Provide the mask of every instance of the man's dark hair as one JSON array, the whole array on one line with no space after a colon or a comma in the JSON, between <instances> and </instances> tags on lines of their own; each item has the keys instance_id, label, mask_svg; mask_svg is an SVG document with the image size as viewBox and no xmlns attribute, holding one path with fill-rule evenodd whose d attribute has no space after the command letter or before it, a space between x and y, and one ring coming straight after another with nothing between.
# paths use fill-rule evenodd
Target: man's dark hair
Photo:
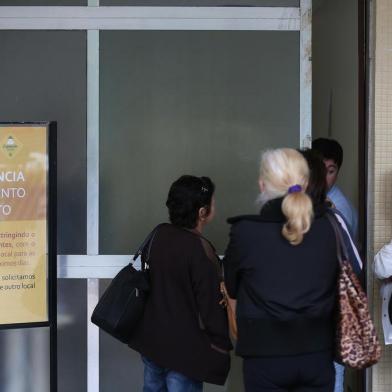
<instances>
[{"instance_id":1,"label":"man's dark hair","mask_svg":"<svg viewBox=\"0 0 392 392\"><path fill-rule=\"evenodd\" d=\"M320 153L323 159L330 159L334 161L337 165L339 170L343 162L343 150L340 144L336 140L332 139L322 138L317 138L312 143L312 148Z\"/></svg>"},{"instance_id":2,"label":"man's dark hair","mask_svg":"<svg viewBox=\"0 0 392 392\"><path fill-rule=\"evenodd\" d=\"M327 191L326 174L326 168L324 164L321 155L317 151L309 149L299 151L303 155L307 162L310 170L310 173L308 185L306 192L310 197L314 205L315 206L324 204L326 200Z\"/></svg>"},{"instance_id":3,"label":"man's dark hair","mask_svg":"<svg viewBox=\"0 0 392 392\"><path fill-rule=\"evenodd\" d=\"M198 177L190 175L183 175L172 184L170 188L166 204L169 211L169 217L172 224L180 227L192 229L196 227L199 215L199 209L203 207L205 208L209 214L213 195L215 190L215 186L209 177Z\"/></svg>"}]
</instances>

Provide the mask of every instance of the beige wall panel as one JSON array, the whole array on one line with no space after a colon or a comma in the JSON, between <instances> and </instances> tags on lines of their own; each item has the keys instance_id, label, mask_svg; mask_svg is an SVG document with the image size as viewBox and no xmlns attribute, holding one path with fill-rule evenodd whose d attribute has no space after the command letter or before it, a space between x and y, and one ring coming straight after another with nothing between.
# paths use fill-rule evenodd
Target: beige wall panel
<instances>
[{"instance_id":1,"label":"beige wall panel","mask_svg":"<svg viewBox=\"0 0 392 392\"><path fill-rule=\"evenodd\" d=\"M374 251L376 252L392 238L392 2L388 0L377 0L376 7L376 50L375 73L375 118L374 147L374 168L370 175L374 174L374 191L373 195L374 201ZM373 368L372 387L373 392L390 392L392 388L392 346L384 346L382 360ZM380 284L376 281L374 285L374 315L380 338L383 339L381 327L381 300L379 292Z\"/></svg>"}]
</instances>

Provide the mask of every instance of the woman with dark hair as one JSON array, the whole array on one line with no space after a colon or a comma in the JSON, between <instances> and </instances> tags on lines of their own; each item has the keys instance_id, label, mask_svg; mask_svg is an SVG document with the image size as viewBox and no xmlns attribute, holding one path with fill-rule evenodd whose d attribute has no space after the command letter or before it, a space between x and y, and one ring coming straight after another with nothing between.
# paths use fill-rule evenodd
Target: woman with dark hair
<instances>
[{"instance_id":1,"label":"woman with dark hair","mask_svg":"<svg viewBox=\"0 0 392 392\"><path fill-rule=\"evenodd\" d=\"M327 198L327 187L326 176L327 170L320 155L316 151L309 149L304 149L299 152L303 155L307 162L310 170L309 182L307 187L306 192L311 198L314 205L321 205L325 203Z\"/></svg>"},{"instance_id":2,"label":"woman with dark hair","mask_svg":"<svg viewBox=\"0 0 392 392\"><path fill-rule=\"evenodd\" d=\"M312 149L300 150L300 152L305 158L310 169L310 176L308 186L306 191L312 199L314 206L320 206L324 204L333 212L342 229L342 234L349 256L353 269L358 276L361 274L362 266L363 265L358 251L351 237L349 226L344 217L327 198L327 192L328 188L326 178L327 170L322 157L318 151ZM335 381L334 392L340 392L344 390L344 381L345 367L338 363L334 362L335 372Z\"/></svg>"},{"instance_id":3,"label":"woman with dark hair","mask_svg":"<svg viewBox=\"0 0 392 392\"><path fill-rule=\"evenodd\" d=\"M220 261L216 255L213 246L201 235L203 228L214 218L214 185L208 177L199 177L184 175L174 182L170 188L166 205L168 209L171 224L165 224L160 226L152 242L149 259L151 290L143 317L129 344L134 349L141 353L145 365L144 376L144 392L202 392L203 382L223 385L229 372L231 343L229 338L226 312L222 304L222 296L220 289L222 275Z\"/></svg>"},{"instance_id":4,"label":"woman with dark hair","mask_svg":"<svg viewBox=\"0 0 392 392\"><path fill-rule=\"evenodd\" d=\"M310 171L309 181L306 192L310 197L315 208L320 208L323 204L333 212L342 229L342 233L354 272L359 276L361 272L363 264L358 251L352 238L349 228L349 226L344 217L343 214L338 211L333 204L327 197L327 192L328 188L326 180L326 168L321 155L316 151L312 149L306 149L299 152L306 158Z\"/></svg>"}]
</instances>

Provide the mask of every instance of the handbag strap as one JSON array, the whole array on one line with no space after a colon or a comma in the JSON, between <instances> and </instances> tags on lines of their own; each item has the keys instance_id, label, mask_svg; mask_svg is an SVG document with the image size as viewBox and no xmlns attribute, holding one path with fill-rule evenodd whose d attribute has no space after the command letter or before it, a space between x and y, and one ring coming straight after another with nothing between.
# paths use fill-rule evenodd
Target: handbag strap
<instances>
[{"instance_id":1,"label":"handbag strap","mask_svg":"<svg viewBox=\"0 0 392 392\"><path fill-rule=\"evenodd\" d=\"M157 225L148 235L143 242L139 247L137 251L134 255L133 258L133 262L135 262L138 257L142 255L141 266L143 272L145 270L149 260L153 241L159 228L166 224L164 223L160 223L162 224ZM143 256L144 249L148 246L147 253Z\"/></svg>"},{"instance_id":2,"label":"handbag strap","mask_svg":"<svg viewBox=\"0 0 392 392\"><path fill-rule=\"evenodd\" d=\"M349 261L348 251L343 238L342 231L340 230L342 230L333 213L333 212L328 211L326 215L332 226L335 234L337 250L337 257L340 265L345 261Z\"/></svg>"},{"instance_id":3,"label":"handbag strap","mask_svg":"<svg viewBox=\"0 0 392 392\"><path fill-rule=\"evenodd\" d=\"M218 257L216 251L215 247L214 246L211 242L210 240L209 240L200 233L196 233L190 229L184 228L181 229L184 230L194 235L195 236L200 238L206 241L210 246L217 257Z\"/></svg>"},{"instance_id":4,"label":"handbag strap","mask_svg":"<svg viewBox=\"0 0 392 392\"><path fill-rule=\"evenodd\" d=\"M202 240L204 240L211 248L212 252L215 257L216 261L216 265L217 271L219 276L222 281L224 280L224 267L223 262L218 255L214 246L208 239L199 233L195 233L193 230L183 228L183 230L185 230ZM209 259L213 262L215 261L213 260Z\"/></svg>"}]
</instances>

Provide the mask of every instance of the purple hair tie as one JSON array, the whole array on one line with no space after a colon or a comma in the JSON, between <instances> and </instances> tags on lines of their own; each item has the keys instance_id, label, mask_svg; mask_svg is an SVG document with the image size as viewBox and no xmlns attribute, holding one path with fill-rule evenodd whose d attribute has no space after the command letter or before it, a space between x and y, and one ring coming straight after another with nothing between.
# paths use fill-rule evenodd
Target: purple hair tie
<instances>
[{"instance_id":1,"label":"purple hair tie","mask_svg":"<svg viewBox=\"0 0 392 392\"><path fill-rule=\"evenodd\" d=\"M289 194L294 193L301 192L302 190L302 186L297 184L298 185L294 185L290 187L289 186L288 192Z\"/></svg>"}]
</instances>

